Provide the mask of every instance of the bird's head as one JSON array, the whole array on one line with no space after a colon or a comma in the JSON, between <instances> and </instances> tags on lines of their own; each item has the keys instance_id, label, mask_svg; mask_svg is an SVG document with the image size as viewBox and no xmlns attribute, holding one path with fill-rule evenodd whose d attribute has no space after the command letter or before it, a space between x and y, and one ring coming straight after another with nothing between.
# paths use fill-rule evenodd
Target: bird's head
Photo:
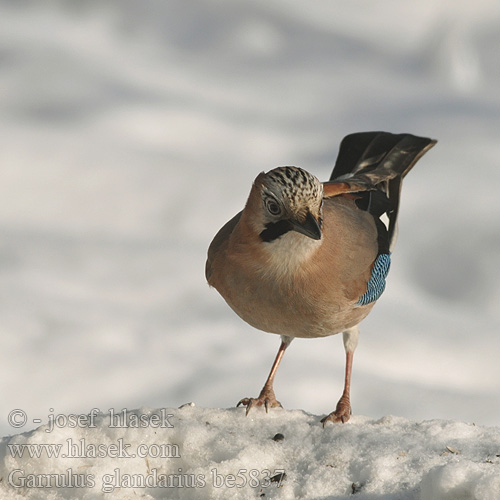
<instances>
[{"instance_id":1,"label":"bird's head","mask_svg":"<svg viewBox=\"0 0 500 500\"><path fill-rule=\"evenodd\" d=\"M321 239L323 187L318 179L306 171L297 167L286 166L273 169L266 173L261 173L255 180L247 206L253 213L254 226L263 242L273 241L290 231L295 231L315 240Z\"/></svg>"}]
</instances>

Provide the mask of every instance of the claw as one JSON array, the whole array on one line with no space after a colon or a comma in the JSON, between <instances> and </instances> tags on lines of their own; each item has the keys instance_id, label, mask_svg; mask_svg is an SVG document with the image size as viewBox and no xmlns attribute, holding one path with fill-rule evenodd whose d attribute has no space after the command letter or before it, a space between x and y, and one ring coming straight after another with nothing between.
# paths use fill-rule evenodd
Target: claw
<instances>
[{"instance_id":1,"label":"claw","mask_svg":"<svg viewBox=\"0 0 500 500\"><path fill-rule=\"evenodd\" d=\"M345 423L351 418L347 415L337 415L336 412L332 412L327 416L320 420L324 428L327 422L338 423Z\"/></svg>"},{"instance_id":2,"label":"claw","mask_svg":"<svg viewBox=\"0 0 500 500\"><path fill-rule=\"evenodd\" d=\"M352 413L350 405L349 399L345 398L341 398L338 403L335 411L331 413L322 419L321 422L324 428L327 422L338 423L344 423L348 422Z\"/></svg>"},{"instance_id":3,"label":"claw","mask_svg":"<svg viewBox=\"0 0 500 500\"><path fill-rule=\"evenodd\" d=\"M238 402L236 406L239 407L240 405L246 407L246 416L248 416L249 411L253 405L253 398L243 398Z\"/></svg>"},{"instance_id":4,"label":"claw","mask_svg":"<svg viewBox=\"0 0 500 500\"><path fill-rule=\"evenodd\" d=\"M269 413L269 409L277 407L283 408L280 402L276 400L273 392L271 395L270 391L263 391L258 398L244 398L239 401L236 406L246 406L246 416L248 416L249 411L253 408L259 406L264 406L266 413Z\"/></svg>"}]
</instances>

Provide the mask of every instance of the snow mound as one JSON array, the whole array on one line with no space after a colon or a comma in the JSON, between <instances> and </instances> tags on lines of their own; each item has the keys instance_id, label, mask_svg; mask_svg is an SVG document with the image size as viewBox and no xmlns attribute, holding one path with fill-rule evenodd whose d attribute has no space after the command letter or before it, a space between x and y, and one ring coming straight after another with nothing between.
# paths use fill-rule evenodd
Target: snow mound
<instances>
[{"instance_id":1,"label":"snow mound","mask_svg":"<svg viewBox=\"0 0 500 500\"><path fill-rule=\"evenodd\" d=\"M48 423L28 432L3 438L0 447L0 498L5 499L25 498L78 499L90 498L201 499L231 498L236 499L338 499L354 497L362 499L493 500L500 498L500 429L453 421L436 420L415 422L399 417L389 416L377 420L355 415L348 424L320 426L320 417L297 410L273 409L268 415L261 409L253 410L246 418L244 409L209 409L185 405L179 409L93 410L87 415L49 415Z\"/></svg>"}]
</instances>

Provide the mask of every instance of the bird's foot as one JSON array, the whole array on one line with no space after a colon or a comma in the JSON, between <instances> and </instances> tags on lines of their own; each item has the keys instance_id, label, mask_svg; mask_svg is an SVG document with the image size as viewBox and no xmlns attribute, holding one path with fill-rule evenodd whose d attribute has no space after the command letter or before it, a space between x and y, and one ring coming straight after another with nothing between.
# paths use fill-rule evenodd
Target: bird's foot
<instances>
[{"instance_id":1,"label":"bird's foot","mask_svg":"<svg viewBox=\"0 0 500 500\"><path fill-rule=\"evenodd\" d=\"M242 406L246 406L246 415L248 415L250 409L256 407L260 406L264 406L266 410L266 414L269 410L269 408L279 407L282 408L281 403L276 399L273 388L264 387L261 392L258 398L243 398L238 402L237 407Z\"/></svg>"},{"instance_id":2,"label":"bird's foot","mask_svg":"<svg viewBox=\"0 0 500 500\"><path fill-rule=\"evenodd\" d=\"M324 427L327 422L338 423L345 423L349 420L352 413L349 398L343 397L339 400L337 405L336 410L325 417L321 421Z\"/></svg>"}]
</instances>

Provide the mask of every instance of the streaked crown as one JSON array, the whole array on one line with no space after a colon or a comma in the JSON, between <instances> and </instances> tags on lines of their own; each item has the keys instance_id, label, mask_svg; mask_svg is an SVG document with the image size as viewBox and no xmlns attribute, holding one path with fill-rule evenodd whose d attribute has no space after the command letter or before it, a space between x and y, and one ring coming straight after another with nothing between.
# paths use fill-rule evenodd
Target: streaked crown
<instances>
[{"instance_id":1,"label":"streaked crown","mask_svg":"<svg viewBox=\"0 0 500 500\"><path fill-rule=\"evenodd\" d=\"M320 214L323 196L323 186L315 176L300 168L291 166L285 166L276 168L268 172L263 179L262 184L262 193L264 202L267 206L268 210L272 213L272 202L276 203L289 215L299 220L304 220L309 211L318 218Z\"/></svg>"}]
</instances>

